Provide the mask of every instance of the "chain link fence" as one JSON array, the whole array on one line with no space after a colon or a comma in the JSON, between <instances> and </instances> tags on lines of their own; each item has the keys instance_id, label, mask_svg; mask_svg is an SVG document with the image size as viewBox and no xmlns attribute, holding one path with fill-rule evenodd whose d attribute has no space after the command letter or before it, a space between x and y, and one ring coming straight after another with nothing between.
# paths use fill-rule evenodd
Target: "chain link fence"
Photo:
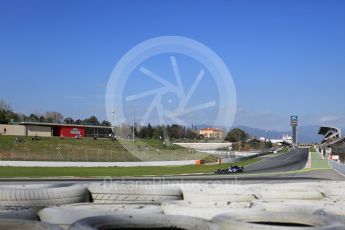
<instances>
[{"instance_id":1,"label":"chain link fence","mask_svg":"<svg viewBox=\"0 0 345 230\"><path fill-rule=\"evenodd\" d=\"M70 161L89 162L87 161L96 162L127 162L150 161L171 161L204 159L210 157L208 153L203 153L188 149L182 150L181 149L174 151L167 151L163 149L155 148L140 148L128 151L125 149L120 149L110 150L98 148L73 147L66 145L60 145L58 146L46 146L39 148L31 149L33 148L22 147L0 148L0 160L5 161Z\"/></svg>"}]
</instances>

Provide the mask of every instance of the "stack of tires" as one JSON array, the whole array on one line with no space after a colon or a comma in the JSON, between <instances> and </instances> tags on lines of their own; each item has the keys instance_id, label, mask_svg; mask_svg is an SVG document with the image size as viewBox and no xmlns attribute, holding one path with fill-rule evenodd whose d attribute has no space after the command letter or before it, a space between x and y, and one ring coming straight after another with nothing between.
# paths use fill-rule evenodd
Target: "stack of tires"
<instances>
[{"instance_id":1,"label":"stack of tires","mask_svg":"<svg viewBox=\"0 0 345 230\"><path fill-rule=\"evenodd\" d=\"M0 186L0 229L61 229L59 226L51 225L47 223L39 222L37 212L43 208L55 205L59 205L83 202L89 202L89 193L85 186L78 184L34 184L32 185L8 185Z\"/></svg>"},{"instance_id":2,"label":"stack of tires","mask_svg":"<svg viewBox=\"0 0 345 230\"><path fill-rule=\"evenodd\" d=\"M318 183L297 183L271 184L262 184L246 186L245 192L251 191L257 199L252 201L254 208L243 210L225 212L212 218L212 222L218 223L221 229L260 229L258 230L270 229L345 229L345 213L342 204L339 200L341 196L334 194L335 188L334 184L329 182L322 182ZM337 185L340 192L345 185L343 182L340 187L338 182Z\"/></svg>"},{"instance_id":3,"label":"stack of tires","mask_svg":"<svg viewBox=\"0 0 345 230\"><path fill-rule=\"evenodd\" d=\"M92 203L62 205L45 208L38 213L41 221L59 226L65 229L133 229L197 229L214 230L219 229L218 225L206 219L176 215L168 215L164 213L161 204L165 202L170 202L182 200L182 193L180 188L176 185L138 184L114 183L94 183L87 186L91 196Z\"/></svg>"},{"instance_id":4,"label":"stack of tires","mask_svg":"<svg viewBox=\"0 0 345 230\"><path fill-rule=\"evenodd\" d=\"M153 184L117 183L97 183L87 186L90 192L94 203L103 203L126 202L139 202L160 203L165 201L174 200L182 200L182 195L181 190L178 186L174 185Z\"/></svg>"},{"instance_id":5,"label":"stack of tires","mask_svg":"<svg viewBox=\"0 0 345 230\"><path fill-rule=\"evenodd\" d=\"M341 192L337 193L334 189L345 189L345 183L321 182L317 183L256 184L251 185L195 184L176 184L172 185L149 183L151 184L143 184L119 182L117 183L93 183L85 186L78 184L53 184L6 186L0 186L0 229L69 229L73 230L90 229L195 229L215 230L222 229L249 229L264 230L268 229L279 230L285 229L296 230L306 229L310 230L345 229L345 203Z\"/></svg>"},{"instance_id":6,"label":"stack of tires","mask_svg":"<svg viewBox=\"0 0 345 230\"><path fill-rule=\"evenodd\" d=\"M171 201L162 203L162 207L165 214L174 215L181 215L208 220L215 224L221 229L252 229L264 230L269 229L273 230L290 229L345 229L345 209L342 205L342 195L333 191L337 186L339 191L344 188L345 184L337 182L333 183L327 182L319 183L303 183L263 184L240 185L236 184L224 185L212 185L204 184L202 187L194 185L187 185L182 187L183 201Z\"/></svg>"}]
</instances>

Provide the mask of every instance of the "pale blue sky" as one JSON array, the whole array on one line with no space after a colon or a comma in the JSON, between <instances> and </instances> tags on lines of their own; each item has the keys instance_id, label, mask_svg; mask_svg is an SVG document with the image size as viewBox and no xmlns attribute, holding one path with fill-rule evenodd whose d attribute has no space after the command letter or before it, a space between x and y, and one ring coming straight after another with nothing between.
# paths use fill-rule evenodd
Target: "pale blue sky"
<instances>
[{"instance_id":1,"label":"pale blue sky","mask_svg":"<svg viewBox=\"0 0 345 230\"><path fill-rule=\"evenodd\" d=\"M237 92L238 111L235 123L255 127L281 130L289 128L289 114L298 114L302 124L329 124L345 126L344 88L345 80L345 1L291 0L268 1L190 0L143 1L135 0L112 1L68 0L0 0L0 76L1 82L0 97L11 104L15 110L27 113L42 113L47 110L60 111L66 116L79 117L84 118L94 114L100 118L105 118L104 97L106 83L117 61L130 49L137 44L152 37L167 35L185 36L200 41L218 54L223 60L231 71ZM145 87L145 80L137 82ZM160 64L158 71L164 69Z\"/></svg>"}]
</instances>

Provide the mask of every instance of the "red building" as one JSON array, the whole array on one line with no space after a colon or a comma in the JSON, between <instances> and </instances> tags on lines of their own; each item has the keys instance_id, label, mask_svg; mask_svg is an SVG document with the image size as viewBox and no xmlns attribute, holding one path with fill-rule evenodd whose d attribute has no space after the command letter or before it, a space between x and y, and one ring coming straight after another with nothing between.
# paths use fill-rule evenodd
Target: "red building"
<instances>
[{"instance_id":1,"label":"red building","mask_svg":"<svg viewBox=\"0 0 345 230\"><path fill-rule=\"evenodd\" d=\"M109 137L109 134L112 133L112 127L103 126L87 125L66 124L50 123L25 122L20 122L19 125L25 126L25 130L24 135L35 136L33 135L42 136L54 136L70 138L83 137Z\"/></svg>"},{"instance_id":2,"label":"red building","mask_svg":"<svg viewBox=\"0 0 345 230\"><path fill-rule=\"evenodd\" d=\"M65 137L85 137L85 127L67 126L57 126L56 129L56 136Z\"/></svg>"}]
</instances>

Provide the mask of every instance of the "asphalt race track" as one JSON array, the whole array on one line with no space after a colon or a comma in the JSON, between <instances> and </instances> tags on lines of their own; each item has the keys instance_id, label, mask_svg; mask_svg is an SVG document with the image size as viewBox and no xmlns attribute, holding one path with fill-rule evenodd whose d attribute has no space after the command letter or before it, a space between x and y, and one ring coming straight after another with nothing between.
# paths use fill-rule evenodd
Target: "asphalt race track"
<instances>
[{"instance_id":1,"label":"asphalt race track","mask_svg":"<svg viewBox=\"0 0 345 230\"><path fill-rule=\"evenodd\" d=\"M246 167L246 172L249 173L262 173L281 172L285 172L290 171L299 170L304 168L306 164L308 159L309 149L307 148L299 148L291 150L287 153L279 155L279 156L268 158L254 164L250 165Z\"/></svg>"},{"instance_id":2,"label":"asphalt race track","mask_svg":"<svg viewBox=\"0 0 345 230\"><path fill-rule=\"evenodd\" d=\"M278 183L301 182L324 181L330 180L337 181L344 181L345 177L342 175L331 169L324 169L302 172L294 172L295 170L299 170L304 168L308 159L308 154L309 150L304 148L305 149L294 149L287 153L272 157L267 158L246 167L246 173L223 175L210 174L198 175L181 175L157 177L152 176L134 177L112 177L84 178L75 178L71 177L65 178L5 178L0 179L0 184L15 184L38 183L54 183L58 182L77 183L85 183L117 181L119 182L136 181L156 183L170 183L174 182L179 183L188 183L192 182L205 183L211 183L216 181L222 183L232 183L255 184L260 183L267 184Z\"/></svg>"}]
</instances>

